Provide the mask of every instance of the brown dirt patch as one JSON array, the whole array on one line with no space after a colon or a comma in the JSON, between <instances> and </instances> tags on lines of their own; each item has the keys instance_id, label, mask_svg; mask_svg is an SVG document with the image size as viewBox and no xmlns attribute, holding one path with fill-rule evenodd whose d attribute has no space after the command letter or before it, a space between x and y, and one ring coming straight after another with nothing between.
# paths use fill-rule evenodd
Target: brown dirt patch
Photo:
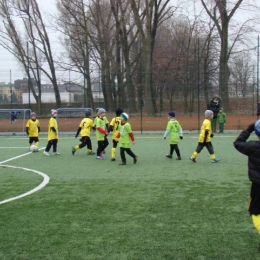
<instances>
[{"instance_id":1,"label":"brown dirt patch","mask_svg":"<svg viewBox=\"0 0 260 260\"><path fill-rule=\"evenodd\" d=\"M161 131L165 130L168 120L166 116L164 117L156 117L130 118L129 121L132 127L133 131ZM229 116L225 125L225 130L239 130L244 129L250 124L257 120L256 116ZM180 123L183 129L187 131L195 130L199 129L201 124L204 119L203 117L194 117L185 116L181 117L176 118ZM60 132L76 132L78 128L81 118L59 118L58 123ZM25 127L23 120L19 118L15 124L10 123L10 119L0 119L0 132L22 132ZM47 130L49 118L42 118L38 120L40 120L41 128L42 132L46 132ZM108 120L112 120L109 117Z\"/></svg>"}]
</instances>

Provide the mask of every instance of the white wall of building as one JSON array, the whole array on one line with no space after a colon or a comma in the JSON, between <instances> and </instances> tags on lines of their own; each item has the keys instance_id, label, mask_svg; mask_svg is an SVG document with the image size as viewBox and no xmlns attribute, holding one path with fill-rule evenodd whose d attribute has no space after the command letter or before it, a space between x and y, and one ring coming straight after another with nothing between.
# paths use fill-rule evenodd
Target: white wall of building
<instances>
[{"instance_id":1,"label":"white wall of building","mask_svg":"<svg viewBox=\"0 0 260 260\"><path fill-rule=\"evenodd\" d=\"M56 101L54 93L42 93L41 99L42 103L55 103ZM61 102L68 102L66 103L74 102L74 93L64 92L62 93L60 93ZM27 93L23 93L22 96L22 103L24 104L28 104L29 102L29 94ZM30 95L30 103L36 103L36 101L31 92Z\"/></svg>"}]
</instances>

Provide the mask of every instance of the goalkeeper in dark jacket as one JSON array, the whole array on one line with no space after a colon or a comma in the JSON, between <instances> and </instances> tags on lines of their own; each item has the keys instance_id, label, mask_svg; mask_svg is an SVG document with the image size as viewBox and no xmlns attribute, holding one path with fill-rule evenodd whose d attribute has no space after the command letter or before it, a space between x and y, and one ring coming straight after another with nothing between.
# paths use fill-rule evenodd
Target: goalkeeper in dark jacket
<instances>
[{"instance_id":1,"label":"goalkeeper in dark jacket","mask_svg":"<svg viewBox=\"0 0 260 260\"><path fill-rule=\"evenodd\" d=\"M257 116L259 119L260 113L260 102L259 100L257 107Z\"/></svg>"},{"instance_id":2,"label":"goalkeeper in dark jacket","mask_svg":"<svg viewBox=\"0 0 260 260\"><path fill-rule=\"evenodd\" d=\"M250 202L249 205L249 212L252 218L253 223L259 234L260 234L260 139L260 119L255 123L250 124L246 130L242 131L235 141L234 144L235 148L241 153L248 156L248 175L251 182ZM254 131L257 137L257 140L253 141L254 140L246 141ZM260 245L259 248L260 250Z\"/></svg>"}]
</instances>

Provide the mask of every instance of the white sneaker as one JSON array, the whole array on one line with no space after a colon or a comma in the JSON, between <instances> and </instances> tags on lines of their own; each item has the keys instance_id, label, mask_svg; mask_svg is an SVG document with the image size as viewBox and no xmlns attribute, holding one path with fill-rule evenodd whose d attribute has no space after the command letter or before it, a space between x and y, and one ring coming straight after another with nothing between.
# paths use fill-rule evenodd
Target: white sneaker
<instances>
[{"instance_id":1,"label":"white sneaker","mask_svg":"<svg viewBox=\"0 0 260 260\"><path fill-rule=\"evenodd\" d=\"M49 156L49 153L45 151L42 153L47 156Z\"/></svg>"},{"instance_id":2,"label":"white sneaker","mask_svg":"<svg viewBox=\"0 0 260 260\"><path fill-rule=\"evenodd\" d=\"M52 154L54 155L60 155L60 153L56 152L54 153Z\"/></svg>"}]
</instances>

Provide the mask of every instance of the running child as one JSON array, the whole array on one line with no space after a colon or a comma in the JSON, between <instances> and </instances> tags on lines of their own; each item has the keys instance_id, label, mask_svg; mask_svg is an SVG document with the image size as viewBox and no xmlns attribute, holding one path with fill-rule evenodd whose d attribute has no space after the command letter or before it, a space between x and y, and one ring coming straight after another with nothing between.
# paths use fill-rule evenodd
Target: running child
<instances>
[{"instance_id":1,"label":"running child","mask_svg":"<svg viewBox=\"0 0 260 260\"><path fill-rule=\"evenodd\" d=\"M85 114L85 118L81 120L78 130L75 136L76 139L80 133L81 137L81 140L80 138L81 144L77 145L72 147L72 154L73 156L78 149L82 149L83 147L87 146L87 153L88 155L92 155L96 154L92 151L92 143L90 137L90 132L91 128L94 129L94 124L92 119L90 119L91 113L91 111L90 110L86 110Z\"/></svg>"}]
</instances>

